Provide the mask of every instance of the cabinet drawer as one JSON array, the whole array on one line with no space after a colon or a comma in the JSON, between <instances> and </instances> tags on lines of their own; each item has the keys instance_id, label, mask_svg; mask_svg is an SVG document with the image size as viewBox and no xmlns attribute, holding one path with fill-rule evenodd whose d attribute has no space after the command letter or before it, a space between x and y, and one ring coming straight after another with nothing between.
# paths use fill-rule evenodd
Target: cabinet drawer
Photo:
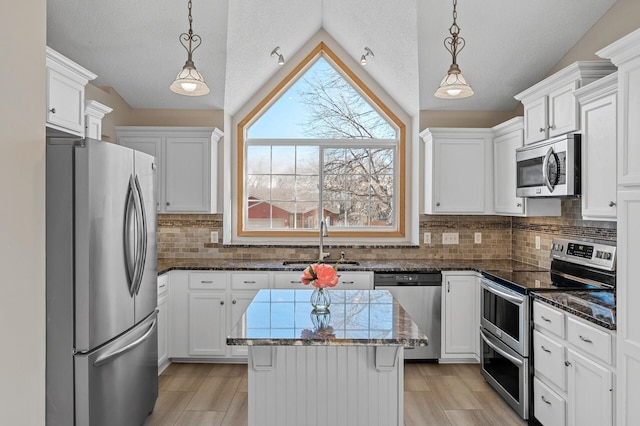
<instances>
[{"instance_id":1,"label":"cabinet drawer","mask_svg":"<svg viewBox=\"0 0 640 426\"><path fill-rule=\"evenodd\" d=\"M565 317L563 312L541 302L535 300L534 304L533 315L533 321L535 325L550 331L562 338L564 338L564 328Z\"/></svg>"},{"instance_id":2,"label":"cabinet drawer","mask_svg":"<svg viewBox=\"0 0 640 426\"><path fill-rule=\"evenodd\" d=\"M302 289L309 288L309 286L305 286L301 281L301 278L303 274L303 271L292 271L288 272L280 272L274 273L274 283L273 288L278 289Z\"/></svg>"},{"instance_id":3,"label":"cabinet drawer","mask_svg":"<svg viewBox=\"0 0 640 426\"><path fill-rule=\"evenodd\" d=\"M189 289L207 289L226 290L227 273L223 272L189 272Z\"/></svg>"},{"instance_id":4,"label":"cabinet drawer","mask_svg":"<svg viewBox=\"0 0 640 426\"><path fill-rule=\"evenodd\" d=\"M565 359L564 349L563 345L555 342L537 331L534 331L534 351L533 349L535 364L534 362L536 376L539 373L543 375L549 380L558 386L561 390L566 390L566 371L564 363Z\"/></svg>"},{"instance_id":5,"label":"cabinet drawer","mask_svg":"<svg viewBox=\"0 0 640 426\"><path fill-rule=\"evenodd\" d=\"M352 289L373 289L373 278L372 274L367 273L353 272L342 272L338 271L339 281L336 288L345 290Z\"/></svg>"},{"instance_id":6,"label":"cabinet drawer","mask_svg":"<svg viewBox=\"0 0 640 426\"><path fill-rule=\"evenodd\" d=\"M169 286L169 275L170 274L166 273L159 276L158 275L157 283L158 289L157 287L158 294L157 292L158 297L164 296L168 292Z\"/></svg>"},{"instance_id":7,"label":"cabinet drawer","mask_svg":"<svg viewBox=\"0 0 640 426\"><path fill-rule=\"evenodd\" d=\"M255 289L264 289L269 288L269 274L262 272L257 273L253 272L244 272L240 273L234 272L231 275L231 288L234 289L250 290Z\"/></svg>"},{"instance_id":8,"label":"cabinet drawer","mask_svg":"<svg viewBox=\"0 0 640 426\"><path fill-rule=\"evenodd\" d=\"M537 378L534 378L534 407L536 419L542 424L546 426L564 426L566 423L566 405L564 399L553 391Z\"/></svg>"},{"instance_id":9,"label":"cabinet drawer","mask_svg":"<svg viewBox=\"0 0 640 426\"><path fill-rule=\"evenodd\" d=\"M592 326L579 321L569 316L567 324L567 338L568 342L581 349L588 354L598 358L610 364L612 363L612 342L611 335Z\"/></svg>"}]
</instances>

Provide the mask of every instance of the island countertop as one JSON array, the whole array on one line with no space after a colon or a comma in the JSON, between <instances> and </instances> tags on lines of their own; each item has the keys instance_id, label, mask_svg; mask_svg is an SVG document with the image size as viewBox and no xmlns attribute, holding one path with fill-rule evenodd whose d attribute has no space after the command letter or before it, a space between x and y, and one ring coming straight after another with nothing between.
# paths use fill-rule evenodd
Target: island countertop
<instances>
[{"instance_id":1,"label":"island countertop","mask_svg":"<svg viewBox=\"0 0 640 426\"><path fill-rule=\"evenodd\" d=\"M349 290L329 289L332 302L327 315L313 313L313 308L310 303L311 290L303 289L295 290L260 290L227 338L227 345L268 346L399 346L409 347L424 346L428 344L428 338L418 327L404 309L387 290Z\"/></svg>"}]
</instances>

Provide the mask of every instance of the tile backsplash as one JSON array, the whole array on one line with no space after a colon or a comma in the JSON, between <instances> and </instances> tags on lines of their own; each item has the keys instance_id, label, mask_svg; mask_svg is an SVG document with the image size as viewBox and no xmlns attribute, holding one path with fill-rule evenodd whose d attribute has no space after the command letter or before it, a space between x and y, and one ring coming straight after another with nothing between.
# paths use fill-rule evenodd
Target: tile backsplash
<instances>
[{"instance_id":1,"label":"tile backsplash","mask_svg":"<svg viewBox=\"0 0 640 426\"><path fill-rule=\"evenodd\" d=\"M348 258L363 260L411 259L504 259L509 258L533 265L547 267L551 264L548 257L552 238L558 236L594 239L616 243L616 222L582 221L580 199L567 199L562 201L562 217L525 218L501 216L460 216L420 215L420 242L418 246L333 245L325 239L325 245L332 253L344 249ZM265 245L259 246L222 244L222 214L205 215L193 214L158 215L158 258L209 258L246 260L275 259L308 259L317 257L317 245L295 246ZM443 244L443 233L458 233L458 244ZM220 242L211 242L211 232L217 232ZM424 233L430 233L431 243L424 244ZM535 248L535 236L540 236L540 250ZM475 242L475 233L480 233L480 243ZM337 253L331 257L336 258Z\"/></svg>"}]
</instances>

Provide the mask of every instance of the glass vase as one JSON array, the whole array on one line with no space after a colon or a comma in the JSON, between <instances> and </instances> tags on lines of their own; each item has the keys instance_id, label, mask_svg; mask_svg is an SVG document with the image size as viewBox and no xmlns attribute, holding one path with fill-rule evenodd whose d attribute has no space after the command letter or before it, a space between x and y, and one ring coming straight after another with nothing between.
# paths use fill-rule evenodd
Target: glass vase
<instances>
[{"instance_id":1,"label":"glass vase","mask_svg":"<svg viewBox=\"0 0 640 426\"><path fill-rule=\"evenodd\" d=\"M323 288L315 288L310 297L310 302L314 309L314 313L322 313L329 312L329 307L331 303L330 295L328 290Z\"/></svg>"}]
</instances>

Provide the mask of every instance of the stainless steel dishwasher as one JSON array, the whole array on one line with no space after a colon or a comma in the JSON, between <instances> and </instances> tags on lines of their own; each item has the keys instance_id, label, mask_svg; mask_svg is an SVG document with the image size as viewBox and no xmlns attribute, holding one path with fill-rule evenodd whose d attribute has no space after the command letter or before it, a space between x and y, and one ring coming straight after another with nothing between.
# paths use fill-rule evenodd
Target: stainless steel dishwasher
<instances>
[{"instance_id":1,"label":"stainless steel dishwasher","mask_svg":"<svg viewBox=\"0 0 640 426\"><path fill-rule=\"evenodd\" d=\"M405 348L405 359L413 359L436 360L440 357L441 327L441 310L442 276L440 272L421 273L374 273L374 288L389 290L396 299L404 308L414 321L427 336L430 343L425 347Z\"/></svg>"}]
</instances>

